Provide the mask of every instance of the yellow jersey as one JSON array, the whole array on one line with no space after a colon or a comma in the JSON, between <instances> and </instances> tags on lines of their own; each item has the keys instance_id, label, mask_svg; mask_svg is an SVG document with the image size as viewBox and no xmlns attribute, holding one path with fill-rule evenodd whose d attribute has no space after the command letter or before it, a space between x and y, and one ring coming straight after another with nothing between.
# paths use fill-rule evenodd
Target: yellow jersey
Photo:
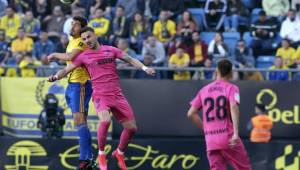
<instances>
[{"instance_id":1,"label":"yellow jersey","mask_svg":"<svg viewBox=\"0 0 300 170\"><path fill-rule=\"evenodd\" d=\"M190 58L188 54L186 53L181 57L177 56L176 53L172 55L171 55L169 60L169 64L176 64L177 66L181 66L185 65L185 64L190 62ZM173 74L173 79L176 80L190 80L191 76L189 71L178 71Z\"/></svg>"},{"instance_id":2,"label":"yellow jersey","mask_svg":"<svg viewBox=\"0 0 300 170\"><path fill-rule=\"evenodd\" d=\"M108 32L110 24L110 21L107 19L103 17L104 18L96 18L91 20L88 25L94 29L95 33L98 37L106 35Z\"/></svg>"},{"instance_id":3,"label":"yellow jersey","mask_svg":"<svg viewBox=\"0 0 300 170\"><path fill-rule=\"evenodd\" d=\"M88 79L89 81L90 77L85 67L79 67L75 69L69 74L69 82L76 83L85 83ZM66 50L66 53L70 53L75 49L82 50L83 52L86 48L86 47L83 42L83 41L80 37L75 39L71 37L69 41L69 43ZM67 64L70 64L71 62L72 61L68 61Z\"/></svg>"}]
</instances>

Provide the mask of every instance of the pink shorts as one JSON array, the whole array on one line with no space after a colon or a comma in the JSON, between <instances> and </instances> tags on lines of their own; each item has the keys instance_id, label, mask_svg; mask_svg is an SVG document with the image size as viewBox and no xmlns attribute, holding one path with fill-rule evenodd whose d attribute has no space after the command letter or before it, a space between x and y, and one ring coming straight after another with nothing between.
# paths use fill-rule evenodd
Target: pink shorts
<instances>
[{"instance_id":1,"label":"pink shorts","mask_svg":"<svg viewBox=\"0 0 300 170\"><path fill-rule=\"evenodd\" d=\"M237 145L232 148L225 149L219 150L211 150L207 151L207 155L209 162L210 166L210 170L226 170L227 168L227 164L229 164L236 170L251 170L251 167L249 159L246 151L242 142L240 140Z\"/></svg>"},{"instance_id":2,"label":"pink shorts","mask_svg":"<svg viewBox=\"0 0 300 170\"><path fill-rule=\"evenodd\" d=\"M110 110L115 117L119 122L130 121L128 120L133 120L135 119L133 111L131 107L123 94L117 94L119 95L107 96L93 95L92 98L96 112L99 114L101 111L106 110Z\"/></svg>"}]
</instances>

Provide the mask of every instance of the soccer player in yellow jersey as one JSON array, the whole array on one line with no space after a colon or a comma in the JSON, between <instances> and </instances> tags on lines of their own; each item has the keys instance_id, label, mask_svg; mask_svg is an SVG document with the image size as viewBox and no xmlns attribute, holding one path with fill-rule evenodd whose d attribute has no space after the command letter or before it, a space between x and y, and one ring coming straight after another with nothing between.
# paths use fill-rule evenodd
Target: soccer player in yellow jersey
<instances>
[{"instance_id":1,"label":"soccer player in yellow jersey","mask_svg":"<svg viewBox=\"0 0 300 170\"><path fill-rule=\"evenodd\" d=\"M89 75L84 67L78 67L69 74L68 79L68 86L65 93L66 100L68 105L72 111L75 125L77 128L79 139L79 150L80 154L79 159L79 170L83 170L90 169L93 164L92 157L91 135L87 123L88 107L92 92L92 88ZM82 17L77 16L72 18L73 19L70 33L71 37L65 53L53 53L47 57L49 61L56 59L64 61L67 61L67 64L70 64L72 60L78 56L86 48L80 35L82 28L87 27L87 20Z\"/></svg>"}]
</instances>

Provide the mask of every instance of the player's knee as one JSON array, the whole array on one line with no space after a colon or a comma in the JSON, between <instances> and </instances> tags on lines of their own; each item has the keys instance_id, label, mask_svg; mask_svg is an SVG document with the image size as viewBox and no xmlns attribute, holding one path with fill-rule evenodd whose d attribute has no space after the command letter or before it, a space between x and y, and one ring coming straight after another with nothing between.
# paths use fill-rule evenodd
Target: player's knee
<instances>
[{"instance_id":1,"label":"player's knee","mask_svg":"<svg viewBox=\"0 0 300 170\"><path fill-rule=\"evenodd\" d=\"M107 124L110 124L111 123L111 119L103 119L98 122L101 124L105 124L103 123Z\"/></svg>"},{"instance_id":2,"label":"player's knee","mask_svg":"<svg viewBox=\"0 0 300 170\"><path fill-rule=\"evenodd\" d=\"M135 125L134 125L130 127L125 128L132 133L136 133L138 130L137 126Z\"/></svg>"}]
</instances>

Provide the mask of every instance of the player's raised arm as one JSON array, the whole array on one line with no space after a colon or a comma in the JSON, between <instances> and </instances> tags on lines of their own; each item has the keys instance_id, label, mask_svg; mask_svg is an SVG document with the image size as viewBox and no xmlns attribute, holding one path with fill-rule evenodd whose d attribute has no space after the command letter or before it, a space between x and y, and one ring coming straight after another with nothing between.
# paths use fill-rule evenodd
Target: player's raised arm
<instances>
[{"instance_id":1,"label":"player's raised arm","mask_svg":"<svg viewBox=\"0 0 300 170\"><path fill-rule=\"evenodd\" d=\"M53 82L57 80L59 80L64 77L73 70L77 67L79 67L72 63L68 65L64 68L58 71L55 75L51 75L48 79L49 82Z\"/></svg>"},{"instance_id":2,"label":"player's raised arm","mask_svg":"<svg viewBox=\"0 0 300 170\"><path fill-rule=\"evenodd\" d=\"M201 119L198 113L199 111L198 109L192 106L191 106L189 110L188 111L187 115L190 120L200 129L203 129L203 124Z\"/></svg>"},{"instance_id":3,"label":"player's raised arm","mask_svg":"<svg viewBox=\"0 0 300 170\"><path fill-rule=\"evenodd\" d=\"M152 68L146 66L138 60L130 56L126 53L124 53L124 58L123 56L122 60L130 64L135 67L143 70L148 74L154 76L155 74L155 70Z\"/></svg>"},{"instance_id":4,"label":"player's raised arm","mask_svg":"<svg viewBox=\"0 0 300 170\"><path fill-rule=\"evenodd\" d=\"M78 49L73 49L72 52L68 53L53 53L48 56L47 57L48 61L52 61L56 59L64 61L70 61L72 60L82 52L82 50Z\"/></svg>"}]
</instances>

